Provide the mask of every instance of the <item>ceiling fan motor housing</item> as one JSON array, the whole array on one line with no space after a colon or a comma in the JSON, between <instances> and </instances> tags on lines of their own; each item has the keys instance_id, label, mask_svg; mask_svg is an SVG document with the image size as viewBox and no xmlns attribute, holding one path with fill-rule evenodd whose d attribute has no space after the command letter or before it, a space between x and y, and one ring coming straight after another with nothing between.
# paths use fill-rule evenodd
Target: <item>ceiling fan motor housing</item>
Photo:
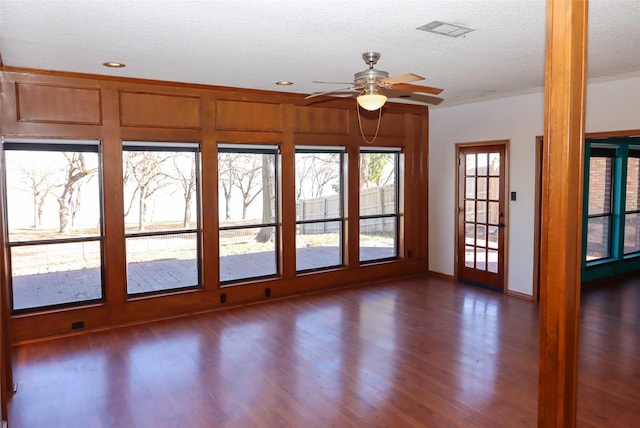
<instances>
[{"instance_id":1,"label":"ceiling fan motor housing","mask_svg":"<svg viewBox=\"0 0 640 428\"><path fill-rule=\"evenodd\" d=\"M362 89L369 84L375 84L381 87L388 87L391 86L381 81L381 79L388 78L390 73L372 68L367 70L359 72L354 74L354 87L357 89Z\"/></svg>"}]
</instances>

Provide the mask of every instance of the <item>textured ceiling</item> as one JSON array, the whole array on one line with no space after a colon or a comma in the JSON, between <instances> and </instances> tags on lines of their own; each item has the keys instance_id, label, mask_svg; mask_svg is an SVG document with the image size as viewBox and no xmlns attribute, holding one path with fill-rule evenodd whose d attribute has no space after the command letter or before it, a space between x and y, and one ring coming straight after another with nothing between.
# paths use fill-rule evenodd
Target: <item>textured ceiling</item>
<instances>
[{"instance_id":1,"label":"textured ceiling","mask_svg":"<svg viewBox=\"0 0 640 428\"><path fill-rule=\"evenodd\" d=\"M442 106L537 90L543 86L544 76L545 0L449 0L443 1L335 0L152 0L55 0L0 0L0 55L5 66L100 74L300 93L323 91L346 86L313 83L314 80L350 82L355 72L367 69L360 55L369 50L381 52L382 56L376 67L393 75L415 73L426 77L425 81L415 83L444 88ZM640 74L640 0L590 0L588 67L589 79L613 78L629 74ZM476 29L464 37L451 38L416 30L433 19ZM124 69L108 69L101 65L106 61L118 61L128 64ZM294 86L282 88L273 83L282 80L294 81Z\"/></svg>"}]
</instances>

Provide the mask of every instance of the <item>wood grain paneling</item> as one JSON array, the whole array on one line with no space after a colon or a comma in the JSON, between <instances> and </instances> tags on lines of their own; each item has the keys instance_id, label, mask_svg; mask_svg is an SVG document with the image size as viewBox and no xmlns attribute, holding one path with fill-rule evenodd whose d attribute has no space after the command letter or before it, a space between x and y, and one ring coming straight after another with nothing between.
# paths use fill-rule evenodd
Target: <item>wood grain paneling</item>
<instances>
[{"instance_id":1,"label":"wood grain paneling","mask_svg":"<svg viewBox=\"0 0 640 428\"><path fill-rule=\"evenodd\" d=\"M51 138L98 138L104 143L103 164L105 200L105 303L10 316L7 335L12 344L35 339L77 333L71 330L71 322L85 320L85 332L151 320L184 315L264 299L266 286L270 288L272 298L422 272L426 270L425 262L415 256L387 263L363 266L358 264L358 144L363 144L358 127L355 105L339 100L311 108L301 104L300 96L243 90L236 91L211 87L79 75L5 70L0 73L3 88L1 126L5 135ZM202 289L177 292L131 299L126 296L126 264L124 250L121 140L164 141L196 141L202 143L202 254L204 267ZM275 279L250 281L237 286L220 288L218 276L219 251L218 247L217 146L218 142L279 144L282 149L282 194L283 198L281 259L283 276ZM338 145L346 147L349 154L348 209L350 221L345 223L345 268L302 275L295 275L295 210L289 204L293 197L294 170L291 157L297 144L312 145ZM384 109L381 134L375 145L405 148L408 163L427 147L427 133L417 129L419 120L409 120L410 114L426 118L428 110L414 106L388 104ZM40 90L45 86L49 92L76 90L62 102L65 114L52 123L17 122L18 110L16 81ZM424 187L416 186L412 173L407 171L404 178L409 182L405 195L405 211L416 213L420 199L425 204ZM100 124L87 124L99 119L74 119L68 112L88 114L79 93L84 92L97 95ZM413 217L412 223L407 223L405 234L419 234L426 230L427 214ZM36 108L49 113L46 96L32 100L31 119L45 117ZM8 292L8 278L0 278L3 291ZM412 236L414 242L426 243L426 236ZM83 123L59 123L70 118ZM226 303L220 303L220 293L225 293ZM6 255L1 255L0 263L6 263ZM412 137L422 140L412 145ZM373 122L367 130L375 131ZM32 97L37 92L30 88Z\"/></svg>"},{"instance_id":2,"label":"wood grain paneling","mask_svg":"<svg viewBox=\"0 0 640 428\"><path fill-rule=\"evenodd\" d=\"M101 89L95 88L51 85L41 84L22 83L16 82L17 121L24 122L57 123L62 124L80 124L97 125L102 123L101 104Z\"/></svg>"},{"instance_id":3,"label":"wood grain paneling","mask_svg":"<svg viewBox=\"0 0 640 428\"><path fill-rule=\"evenodd\" d=\"M383 137L403 137L405 132L404 125L404 115L402 114L385 112L384 107L383 109L378 136ZM378 123L378 112L369 112L362 109L361 108L360 113L362 129L367 139L371 139L375 134Z\"/></svg>"},{"instance_id":4,"label":"wood grain paneling","mask_svg":"<svg viewBox=\"0 0 640 428\"><path fill-rule=\"evenodd\" d=\"M202 125L201 114L201 101L199 97L191 96L173 95L149 93L127 92L122 91L120 95L120 121L122 126L129 127L146 127L188 129L200 129Z\"/></svg>"},{"instance_id":5,"label":"wood grain paneling","mask_svg":"<svg viewBox=\"0 0 640 428\"><path fill-rule=\"evenodd\" d=\"M320 134L348 135L349 129L349 114L348 110L342 109L300 106L296 106L294 120L294 132L305 134L309 133Z\"/></svg>"},{"instance_id":6,"label":"wood grain paneling","mask_svg":"<svg viewBox=\"0 0 640 428\"><path fill-rule=\"evenodd\" d=\"M282 132L283 128L282 109L282 105L273 103L250 102L226 100L218 100L216 103L216 129L221 130L253 131L270 132Z\"/></svg>"}]
</instances>

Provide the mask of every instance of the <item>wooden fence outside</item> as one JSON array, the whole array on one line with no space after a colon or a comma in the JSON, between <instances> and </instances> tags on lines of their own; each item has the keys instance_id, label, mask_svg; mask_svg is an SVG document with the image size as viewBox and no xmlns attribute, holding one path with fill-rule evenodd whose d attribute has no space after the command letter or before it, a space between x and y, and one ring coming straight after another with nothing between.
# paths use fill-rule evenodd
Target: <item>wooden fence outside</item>
<instances>
[{"instance_id":1,"label":"wooden fence outside","mask_svg":"<svg viewBox=\"0 0 640 428\"><path fill-rule=\"evenodd\" d=\"M391 184L361 190L360 197L360 215L368 215L395 213L396 207L395 185ZM340 218L340 199L338 195L330 195L332 196L300 200L296 206L297 220L318 220L332 218ZM360 226L360 234L381 235L391 233L395 234L395 218L383 218L381 219L370 219L362 220ZM337 233L341 227L340 222L321 222L302 224L298 225L298 235L332 233Z\"/></svg>"}]
</instances>

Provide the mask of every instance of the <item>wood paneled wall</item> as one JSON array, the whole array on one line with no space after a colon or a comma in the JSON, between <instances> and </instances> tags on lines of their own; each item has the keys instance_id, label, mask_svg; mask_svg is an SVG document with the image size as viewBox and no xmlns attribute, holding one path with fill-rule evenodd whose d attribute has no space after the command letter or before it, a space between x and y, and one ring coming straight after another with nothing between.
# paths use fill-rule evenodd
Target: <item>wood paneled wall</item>
<instances>
[{"instance_id":1,"label":"wood paneled wall","mask_svg":"<svg viewBox=\"0 0 640 428\"><path fill-rule=\"evenodd\" d=\"M85 331L189 314L264 299L266 286L271 289L271 298L427 271L427 205L428 111L426 107L388 103L384 108L376 146L400 147L405 155L403 182L405 191L401 225L400 260L360 267L358 261L358 148L366 144L360 134L355 100L322 99L311 102L300 95L172 83L5 68L1 74L1 132L3 136L48 138L97 139L102 141L105 213L104 218L105 299L102 303L10 316L8 329L11 343L71 333L71 322L84 321ZM122 177L122 140L200 142L202 157L202 202L203 282L201 289L132 298L127 296ZM282 275L278 278L221 288L218 281L217 145L221 143L268 143L281 145L283 203L282 212ZM306 275L295 275L295 204L285 202L294 198L294 149L298 145L338 145L346 147L349 158L346 267ZM375 133L378 115L363 111L362 129L369 139ZM1 284L5 296L8 291L6 273ZM6 258L6 241L1 237L4 262ZM226 293L226 303L220 304L220 293Z\"/></svg>"}]
</instances>

